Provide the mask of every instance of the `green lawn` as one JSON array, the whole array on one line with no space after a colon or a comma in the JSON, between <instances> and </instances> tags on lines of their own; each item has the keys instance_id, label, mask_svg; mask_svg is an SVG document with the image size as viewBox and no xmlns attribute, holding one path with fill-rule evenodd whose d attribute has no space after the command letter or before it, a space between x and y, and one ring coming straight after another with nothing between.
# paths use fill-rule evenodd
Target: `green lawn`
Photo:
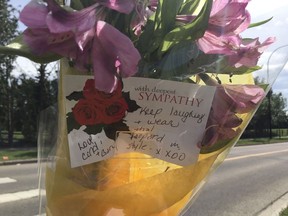
<instances>
[{"instance_id":1,"label":"green lawn","mask_svg":"<svg viewBox=\"0 0 288 216\"><path fill-rule=\"evenodd\" d=\"M9 160L17 160L26 159L37 158L37 149L35 148L31 149L0 149L0 161ZM6 156L6 160L5 158Z\"/></svg>"}]
</instances>

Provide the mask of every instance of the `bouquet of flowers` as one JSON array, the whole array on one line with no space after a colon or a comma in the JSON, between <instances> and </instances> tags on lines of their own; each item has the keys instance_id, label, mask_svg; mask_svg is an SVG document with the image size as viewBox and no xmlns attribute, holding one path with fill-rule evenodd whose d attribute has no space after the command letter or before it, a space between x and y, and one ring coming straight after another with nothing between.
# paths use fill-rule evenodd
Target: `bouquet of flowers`
<instances>
[{"instance_id":1,"label":"bouquet of flowers","mask_svg":"<svg viewBox=\"0 0 288 216\"><path fill-rule=\"evenodd\" d=\"M262 68L256 64L264 50L276 40L271 36L261 43L258 38L243 38L240 34L247 29L264 24L271 19L252 24L250 15L246 8L250 0L73 0L69 1L53 0L33 0L20 12L20 20L28 27L21 35L5 47L0 48L1 53L20 55L40 63L46 63L60 59L58 111L58 133L55 145L56 149L53 165L47 167L46 174L47 205L46 209L47 215L119 215L136 216L178 215L194 196L200 184L217 165L223 161L229 150L239 138L265 95L265 87L254 85L252 73Z\"/></svg>"}]
</instances>

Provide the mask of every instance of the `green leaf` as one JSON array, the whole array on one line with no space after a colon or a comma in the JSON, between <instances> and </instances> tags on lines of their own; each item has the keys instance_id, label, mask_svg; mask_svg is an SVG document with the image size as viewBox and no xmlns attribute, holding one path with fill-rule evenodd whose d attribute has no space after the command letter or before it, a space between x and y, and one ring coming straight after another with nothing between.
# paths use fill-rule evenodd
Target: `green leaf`
<instances>
[{"instance_id":1,"label":"green leaf","mask_svg":"<svg viewBox=\"0 0 288 216\"><path fill-rule=\"evenodd\" d=\"M63 5L64 4L64 0L55 0L59 5Z\"/></svg>"},{"instance_id":2,"label":"green leaf","mask_svg":"<svg viewBox=\"0 0 288 216\"><path fill-rule=\"evenodd\" d=\"M179 10L179 9L183 2L183 0L176 0L178 1L172 0L163 0L161 12L160 16L161 16L160 20L157 21L161 23L159 27L161 28L162 35L164 36L174 28L176 19L176 16Z\"/></svg>"},{"instance_id":3,"label":"green leaf","mask_svg":"<svg viewBox=\"0 0 288 216\"><path fill-rule=\"evenodd\" d=\"M153 34L154 36L154 21L150 19L149 19L146 24L144 30L135 46L139 51L140 53L144 54L143 58L148 59L149 57L149 53L151 53L147 50L153 50L157 49L157 45L155 41L153 41L154 39ZM151 47L154 43L154 47L151 48Z\"/></svg>"},{"instance_id":4,"label":"green leaf","mask_svg":"<svg viewBox=\"0 0 288 216\"><path fill-rule=\"evenodd\" d=\"M81 1L83 6L86 7L88 7L95 3L96 2L94 2L90 0L79 0Z\"/></svg>"},{"instance_id":5,"label":"green leaf","mask_svg":"<svg viewBox=\"0 0 288 216\"><path fill-rule=\"evenodd\" d=\"M60 59L61 57L55 54L49 53L41 56L39 55L33 54L29 47L25 44L21 35L17 37L11 42L11 43L5 46L0 46L0 53L7 55L16 55L25 57L35 62L40 63L48 63Z\"/></svg>"},{"instance_id":6,"label":"green leaf","mask_svg":"<svg viewBox=\"0 0 288 216\"><path fill-rule=\"evenodd\" d=\"M264 20L260 22L250 24L249 27L250 28L256 27L267 23L268 22L274 18L272 16L271 18Z\"/></svg>"},{"instance_id":7,"label":"green leaf","mask_svg":"<svg viewBox=\"0 0 288 216\"><path fill-rule=\"evenodd\" d=\"M176 76L178 77L186 74L188 71L189 62L197 57L199 53L199 50L196 44L189 41L185 41L183 42L178 44L174 46L171 50L163 59L160 64L161 78L162 79L170 79Z\"/></svg>"},{"instance_id":8,"label":"green leaf","mask_svg":"<svg viewBox=\"0 0 288 216\"><path fill-rule=\"evenodd\" d=\"M195 40L203 36L207 28L208 23L212 6L213 1L211 0L206 0L206 1L202 9L197 17L192 22L182 26L176 28L170 32L166 35L160 48L158 54L159 56L163 56L161 55L166 52L181 41L190 40Z\"/></svg>"},{"instance_id":9,"label":"green leaf","mask_svg":"<svg viewBox=\"0 0 288 216\"><path fill-rule=\"evenodd\" d=\"M149 61L152 54L158 49L162 42L165 35L173 29L175 24L175 18L183 0L160 0L157 6L157 10L154 15L150 17L145 26L145 28L138 41L136 46L140 53L144 54L144 58Z\"/></svg>"},{"instance_id":10,"label":"green leaf","mask_svg":"<svg viewBox=\"0 0 288 216\"><path fill-rule=\"evenodd\" d=\"M72 0L71 3L71 7L76 10L80 10L84 8L84 7L81 1L79 0Z\"/></svg>"},{"instance_id":11,"label":"green leaf","mask_svg":"<svg viewBox=\"0 0 288 216\"><path fill-rule=\"evenodd\" d=\"M180 13L178 14L182 14L185 15L190 14L190 15L194 13L199 6L201 1L202 0L189 0L185 1L182 5L180 9Z\"/></svg>"},{"instance_id":12,"label":"green leaf","mask_svg":"<svg viewBox=\"0 0 288 216\"><path fill-rule=\"evenodd\" d=\"M236 68L231 66L227 66L223 68L220 72L222 74L229 74L238 75L251 73L253 72L261 69L261 67L259 66L250 67L242 66L238 68Z\"/></svg>"}]
</instances>

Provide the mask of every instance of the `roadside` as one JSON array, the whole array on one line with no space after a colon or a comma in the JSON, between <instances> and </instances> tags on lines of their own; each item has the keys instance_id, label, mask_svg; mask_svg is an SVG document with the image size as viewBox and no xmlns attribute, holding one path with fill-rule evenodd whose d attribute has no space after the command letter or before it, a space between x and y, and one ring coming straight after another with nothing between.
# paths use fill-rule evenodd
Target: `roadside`
<instances>
[{"instance_id":1,"label":"roadside","mask_svg":"<svg viewBox=\"0 0 288 216\"><path fill-rule=\"evenodd\" d=\"M0 148L0 165L4 165L16 163L23 163L36 162L37 160L37 147L31 147L29 148ZM270 139L266 138L248 139L241 139L237 142L236 147L239 146L255 145L270 144L278 143L283 142L288 142L288 137L282 137L280 138L276 138Z\"/></svg>"},{"instance_id":2,"label":"roadside","mask_svg":"<svg viewBox=\"0 0 288 216\"><path fill-rule=\"evenodd\" d=\"M8 165L28 163L36 163L37 161L37 148L35 147L33 148L7 148L1 149L0 147L0 165ZM288 194L285 194L285 196L281 197L273 202L271 205L264 209L263 210L258 216L288 216L288 207L287 203L288 198ZM240 139L236 145L237 146L259 145L266 144L271 144L283 142L288 142L288 138L286 136L285 138L281 137L283 138L264 139L266 138L258 139Z\"/></svg>"},{"instance_id":3,"label":"roadside","mask_svg":"<svg viewBox=\"0 0 288 216\"><path fill-rule=\"evenodd\" d=\"M0 165L9 165L21 163L33 163L37 162L37 148L35 147L31 147L33 148L8 148L0 149Z\"/></svg>"},{"instance_id":4,"label":"roadside","mask_svg":"<svg viewBox=\"0 0 288 216\"><path fill-rule=\"evenodd\" d=\"M255 145L272 144L277 143L288 142L288 137L285 137L281 136L283 137L278 138L280 137L273 137L272 139L266 138L257 138L245 139L241 139L237 142L236 146L240 146Z\"/></svg>"},{"instance_id":5,"label":"roadside","mask_svg":"<svg viewBox=\"0 0 288 216\"><path fill-rule=\"evenodd\" d=\"M256 215L259 216L288 216L288 194L287 192L281 196L274 201L260 212Z\"/></svg>"},{"instance_id":6,"label":"roadside","mask_svg":"<svg viewBox=\"0 0 288 216\"><path fill-rule=\"evenodd\" d=\"M288 206L287 204L287 208L282 210L283 211L281 211L279 216L288 216Z\"/></svg>"}]
</instances>

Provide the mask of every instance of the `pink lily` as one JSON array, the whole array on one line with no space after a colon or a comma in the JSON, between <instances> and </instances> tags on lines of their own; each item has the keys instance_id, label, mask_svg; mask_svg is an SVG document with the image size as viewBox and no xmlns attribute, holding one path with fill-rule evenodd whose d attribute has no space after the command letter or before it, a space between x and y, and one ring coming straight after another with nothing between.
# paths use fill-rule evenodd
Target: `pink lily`
<instances>
[{"instance_id":1,"label":"pink lily","mask_svg":"<svg viewBox=\"0 0 288 216\"><path fill-rule=\"evenodd\" d=\"M104 6L113 10L115 10L121 13L129 14L134 8L135 6L135 0L104 0L106 1L100 0L94 0L95 2L100 4Z\"/></svg>"},{"instance_id":2,"label":"pink lily","mask_svg":"<svg viewBox=\"0 0 288 216\"><path fill-rule=\"evenodd\" d=\"M236 52L232 55L228 56L228 60L231 66L232 65L233 65L237 68L243 66L252 67L256 65L257 65L258 60L266 48L276 40L275 37L269 37L269 38L265 40L262 44L260 43L258 38L254 39L251 39L243 41L235 50Z\"/></svg>"},{"instance_id":3,"label":"pink lily","mask_svg":"<svg viewBox=\"0 0 288 216\"><path fill-rule=\"evenodd\" d=\"M158 0L151 0L139 1L135 0L135 11L136 13L133 19L132 18L131 26L135 34L135 35L140 36L140 35L142 32L142 30L146 23L148 18L156 11L158 3Z\"/></svg>"},{"instance_id":4,"label":"pink lily","mask_svg":"<svg viewBox=\"0 0 288 216\"><path fill-rule=\"evenodd\" d=\"M137 64L141 57L139 53L129 38L107 23L99 20L104 18L101 7L97 3L80 11L67 11L61 7L53 0L45 0L46 5L38 1L31 1L20 14L20 20L29 27L24 31L24 40L35 53L41 55L47 52L53 52L64 57L71 59L75 62L75 67L83 71L89 70L93 66L94 75L97 88L102 91L111 92L117 87L117 77L120 76L126 77L131 76L137 72ZM118 5L109 5L110 1L105 3L115 9L121 7ZM109 45L106 44L109 40ZM119 1L113 1L114 3Z\"/></svg>"},{"instance_id":5,"label":"pink lily","mask_svg":"<svg viewBox=\"0 0 288 216\"><path fill-rule=\"evenodd\" d=\"M248 28L250 24L251 18L249 13L246 9L247 4L251 0L214 0L211 12L208 29L213 32L217 35L223 35L221 34L230 35L236 35L242 32Z\"/></svg>"},{"instance_id":6,"label":"pink lily","mask_svg":"<svg viewBox=\"0 0 288 216\"><path fill-rule=\"evenodd\" d=\"M120 75L123 77L128 77L133 75L137 70L137 64L141 57L138 51L134 52L130 49L134 46L130 39L113 27L103 21L97 21L96 32L97 38L96 36L93 43L92 54L92 58L94 59L93 66L96 87L100 90L108 92L112 92L116 89L118 80L116 76ZM118 70L115 73L115 67ZM101 72L105 70L105 73Z\"/></svg>"},{"instance_id":7,"label":"pink lily","mask_svg":"<svg viewBox=\"0 0 288 216\"><path fill-rule=\"evenodd\" d=\"M250 15L246 9L245 9L248 3L248 0L214 0L209 21L208 29L206 31L203 37L197 40L197 44L200 49L205 53L214 54L223 54L230 55L235 53L234 48L236 46L241 42L240 37L237 35L241 32L247 29L250 23ZM217 37L219 42L216 41Z\"/></svg>"},{"instance_id":8,"label":"pink lily","mask_svg":"<svg viewBox=\"0 0 288 216\"><path fill-rule=\"evenodd\" d=\"M238 34L248 28L250 21L250 16L249 12L245 9L247 5L249 0L214 0L207 29L203 36L204 37L199 38L196 42L200 50L207 54L223 54L230 55L235 54L234 46L235 48L241 43L241 39ZM186 23L190 22L194 20L196 16L187 14L188 15L177 15L176 20L181 22Z\"/></svg>"},{"instance_id":9,"label":"pink lily","mask_svg":"<svg viewBox=\"0 0 288 216\"><path fill-rule=\"evenodd\" d=\"M207 85L216 86L216 90L212 104L211 110L209 115L205 134L203 139L202 144L203 145L211 146L220 140L225 140L230 139L236 136L240 132L232 128L238 127L242 123L242 119L237 116L236 113L242 114L247 113L255 109L261 101L265 95L265 93L263 89L255 85L221 85L207 75L205 74L198 74L200 77Z\"/></svg>"},{"instance_id":10,"label":"pink lily","mask_svg":"<svg viewBox=\"0 0 288 216\"><path fill-rule=\"evenodd\" d=\"M198 40L197 42L198 48L207 54L221 54L232 55L236 53L237 52L233 49L236 47L241 43L241 38L238 36L234 36L222 35L218 36L209 31L206 31L203 37L199 39Z\"/></svg>"}]
</instances>

